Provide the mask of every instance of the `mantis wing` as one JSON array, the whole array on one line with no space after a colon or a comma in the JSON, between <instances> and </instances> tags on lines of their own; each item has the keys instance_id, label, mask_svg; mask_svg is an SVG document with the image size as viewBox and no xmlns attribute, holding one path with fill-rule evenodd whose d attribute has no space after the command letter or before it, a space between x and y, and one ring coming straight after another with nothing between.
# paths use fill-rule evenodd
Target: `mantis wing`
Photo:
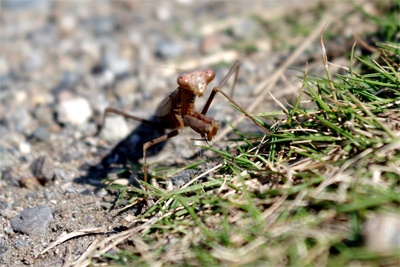
<instances>
[{"instance_id":1,"label":"mantis wing","mask_svg":"<svg viewBox=\"0 0 400 267\"><path fill-rule=\"evenodd\" d=\"M157 107L155 114L158 117L162 117L167 115L172 109L172 107L173 99L177 97L179 93L179 89L176 89L164 99L163 99Z\"/></svg>"}]
</instances>

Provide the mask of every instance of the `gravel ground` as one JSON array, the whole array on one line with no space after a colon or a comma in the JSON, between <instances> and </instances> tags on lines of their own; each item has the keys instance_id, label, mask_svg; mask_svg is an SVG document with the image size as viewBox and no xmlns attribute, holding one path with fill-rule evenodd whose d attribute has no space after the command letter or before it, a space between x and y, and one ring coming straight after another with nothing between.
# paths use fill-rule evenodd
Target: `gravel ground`
<instances>
[{"instance_id":1,"label":"gravel ground","mask_svg":"<svg viewBox=\"0 0 400 267\"><path fill-rule=\"evenodd\" d=\"M268 2L197 2L191 0L148 2L141 1L117 2L101 1L5 1L1 1L0 107L0 264L7 266L62 266L67 259L76 260L99 235L88 235L65 242L43 255L39 255L49 244L68 233L89 227L104 227L111 231L122 229L142 210L140 205L120 214L112 209L119 192L103 187L103 178L116 179L123 184L132 183L136 176L120 174L129 158L133 163L141 162L142 143L163 134L161 130L116 116L107 117L105 129L99 135L95 135L101 123L104 108L113 107L145 119L152 119L157 104L176 87L176 78L182 69L215 68L216 78L210 87L218 85L234 61L241 58L242 62L235 98L245 108L257 98L252 94L259 83L267 78L307 36L291 32L290 24L274 23L297 15L298 23L314 27L319 15L314 13L316 2L291 1L282 3ZM183 134L159 145L149 152L148 162L163 161L163 166L182 166L191 160L208 158L209 153L199 153L190 138L200 138L187 128ZM232 122L238 113L223 96L218 96L208 115L220 120L224 127L224 118ZM296 101L292 90L297 90L295 78L288 76L286 83L281 81L272 93L284 103ZM304 69L304 61L320 58L321 50L318 42L314 42L305 54L299 57L292 66ZM277 105L269 97L255 112L277 109ZM247 132L262 132L255 125L246 121L237 128ZM176 186L189 177L188 173L174 176L171 183ZM335 29L347 38L350 34L340 22ZM205 97L199 100L198 108L205 102Z\"/></svg>"}]
</instances>

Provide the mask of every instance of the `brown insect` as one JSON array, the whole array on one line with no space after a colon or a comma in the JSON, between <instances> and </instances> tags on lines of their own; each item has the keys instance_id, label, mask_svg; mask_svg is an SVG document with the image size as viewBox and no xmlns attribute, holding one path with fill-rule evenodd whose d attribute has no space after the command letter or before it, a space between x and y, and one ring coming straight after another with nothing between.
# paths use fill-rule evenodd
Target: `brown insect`
<instances>
[{"instance_id":1,"label":"brown insect","mask_svg":"<svg viewBox=\"0 0 400 267\"><path fill-rule=\"evenodd\" d=\"M205 105L200 113L194 110L195 98L203 96L207 86L215 77L215 72L211 69L207 69L200 71L193 71L180 75L177 80L178 84L178 88L176 89L159 104L154 114L158 117L158 122L155 122L142 119L112 108L106 108L104 114L102 127L104 125L105 119L108 113L113 113L121 115L127 118L139 121L148 124L156 126L161 126L166 129L173 129L169 133L147 142L143 146L143 160L144 180L147 184L146 150L150 147L156 144L178 135L181 133L184 127L188 126L201 135L202 140L209 141L217 134L219 127L219 121L207 116L205 116L216 94L220 93L236 106L257 125L263 129L267 133L271 133L256 121L231 98L227 94L220 90L225 84L232 74L235 73L235 80L232 88L232 92L237 80L238 72L241 61L237 60L232 67L219 86L220 87L214 87ZM149 206L148 195L146 195L146 201ZM146 192L148 190L147 185L145 185Z\"/></svg>"}]
</instances>

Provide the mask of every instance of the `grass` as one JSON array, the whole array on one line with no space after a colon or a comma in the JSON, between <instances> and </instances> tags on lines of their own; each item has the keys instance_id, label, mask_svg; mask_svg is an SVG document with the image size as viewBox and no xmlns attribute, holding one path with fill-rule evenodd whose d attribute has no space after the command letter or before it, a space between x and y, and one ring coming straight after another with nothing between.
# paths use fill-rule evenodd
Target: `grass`
<instances>
[{"instance_id":1,"label":"grass","mask_svg":"<svg viewBox=\"0 0 400 267\"><path fill-rule=\"evenodd\" d=\"M167 192L148 184L150 193L135 187L112 186L122 190L117 204L124 198L128 198L128 207L148 193L157 199L156 204L133 222L132 228L112 236L103 242L102 254L93 256L93 260L123 265L159 266L163 265L202 266L230 265L237 266L331 266L360 265L375 266L399 264L399 251L375 251L364 244L369 235L365 231L365 223L373 216L387 215L398 216L400 200L399 194L400 160L400 108L399 45L390 41L378 45L380 57L371 58L355 55L354 48L349 52L351 65L347 67L347 75L331 74L325 57L326 77L315 76L307 72L307 67L298 78L302 85L300 96L294 106L285 107L280 111L256 114L257 118L274 118L274 124L270 128L275 134L260 137L256 143L235 129L241 140L236 147L237 153L232 153L232 146L223 151L205 146L201 148L212 150L218 154L219 164L209 171L193 178L190 183L177 190ZM312 98L317 108L307 110L300 108L303 94ZM380 23L392 31L393 25L383 18ZM196 168L205 162L197 162L184 169ZM112 248L118 251L116 255L104 253ZM207 181L199 182L203 177L207 177ZM285 115L283 120L277 115Z\"/></svg>"}]
</instances>

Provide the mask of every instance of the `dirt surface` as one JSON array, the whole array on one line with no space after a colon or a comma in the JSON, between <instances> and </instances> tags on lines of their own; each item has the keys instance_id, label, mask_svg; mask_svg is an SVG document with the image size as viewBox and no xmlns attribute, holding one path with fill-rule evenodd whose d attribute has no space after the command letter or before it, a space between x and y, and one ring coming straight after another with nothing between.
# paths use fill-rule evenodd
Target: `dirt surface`
<instances>
[{"instance_id":1,"label":"dirt surface","mask_svg":"<svg viewBox=\"0 0 400 267\"><path fill-rule=\"evenodd\" d=\"M74 262L97 239L128 226L134 217L142 211L143 205L139 204L119 214L117 210L127 204L125 199L119 207L114 207L119 191L104 187L103 179L117 179L120 184L132 183L141 178L142 168L133 169L133 173L121 172L126 169L127 158L135 165L141 161L143 143L161 135L162 130L113 116L107 120L105 129L97 135L105 107L112 107L146 119L151 119L159 102L175 87L179 69L215 68L216 78L210 87L217 86L237 58L242 61L234 98L245 108L257 99L257 87L271 76L290 56L328 12L329 6L310 1L270 2L201 2L184 0L172 2L133 2L1 1L0 113L0 266L62 266L67 262ZM153 148L149 153L148 162L163 162L156 167L167 166L180 167L189 162L210 157L211 153L199 151L190 138L201 138L186 128L183 134ZM359 31L360 18L349 16L345 21L335 21L331 28L341 35L340 41L327 43L327 50L339 53L352 45L352 33ZM270 91L285 105L295 102L299 87L295 77L287 75ZM224 120L234 121L239 113L222 96L218 96L207 114L221 121L221 129L226 127ZM316 74L321 74L320 46L316 38L301 56L297 57L290 66L304 69L304 62L309 61L311 70L320 69ZM92 227L104 227L108 234L86 235L64 242L42 255L40 253L53 242L71 232ZM269 95L252 113L280 109ZM189 172L178 174L160 185L176 187L191 176ZM237 129L258 134L263 131L246 119ZM331 9L336 12L350 9L351 5L342 2L342 7ZM29 208L49 207L52 212L38 212ZM301 25L305 31L293 30L293 23ZM196 172L211 167L210 163L201 166ZM23 224L21 228L12 223L13 218ZM205 102L207 96L199 100L198 109ZM215 147L225 147L226 143L220 141ZM26 218L22 211L27 211Z\"/></svg>"}]
</instances>

